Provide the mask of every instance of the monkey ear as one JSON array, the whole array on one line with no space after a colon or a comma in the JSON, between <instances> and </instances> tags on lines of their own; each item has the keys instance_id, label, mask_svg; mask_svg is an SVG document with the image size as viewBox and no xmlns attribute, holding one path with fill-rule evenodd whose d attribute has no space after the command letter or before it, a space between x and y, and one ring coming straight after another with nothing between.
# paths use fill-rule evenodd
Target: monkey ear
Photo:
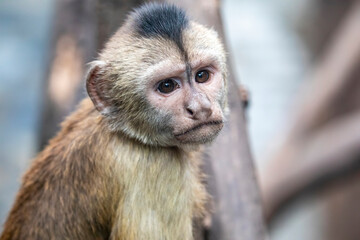
<instances>
[{"instance_id":1,"label":"monkey ear","mask_svg":"<svg viewBox=\"0 0 360 240\"><path fill-rule=\"evenodd\" d=\"M93 61L86 77L86 88L87 92L95 107L101 114L108 115L111 111L111 103L108 94L108 87L106 83L106 79L104 77L104 70L106 63L102 61Z\"/></svg>"}]
</instances>

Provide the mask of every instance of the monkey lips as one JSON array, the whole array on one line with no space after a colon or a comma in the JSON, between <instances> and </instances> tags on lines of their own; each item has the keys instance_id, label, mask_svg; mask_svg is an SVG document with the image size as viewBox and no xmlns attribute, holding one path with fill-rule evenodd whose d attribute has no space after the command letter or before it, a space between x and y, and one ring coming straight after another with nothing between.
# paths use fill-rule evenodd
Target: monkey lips
<instances>
[{"instance_id":1,"label":"monkey lips","mask_svg":"<svg viewBox=\"0 0 360 240\"><path fill-rule=\"evenodd\" d=\"M222 128L224 124L222 120L216 120L218 121L213 121L205 122L198 124L188 129L187 129L180 133L175 133L174 135L177 140L182 143L204 143L211 142L218 134Z\"/></svg>"}]
</instances>

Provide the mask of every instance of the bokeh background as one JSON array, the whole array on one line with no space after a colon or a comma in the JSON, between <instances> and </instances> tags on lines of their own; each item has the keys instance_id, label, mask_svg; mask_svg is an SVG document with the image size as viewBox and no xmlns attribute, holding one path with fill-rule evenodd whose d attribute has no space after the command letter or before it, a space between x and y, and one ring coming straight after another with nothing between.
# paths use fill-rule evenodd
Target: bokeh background
<instances>
[{"instance_id":1,"label":"bokeh background","mask_svg":"<svg viewBox=\"0 0 360 240\"><path fill-rule=\"evenodd\" d=\"M263 189L266 202L268 194L275 194L279 185L275 184L267 188L267 183L279 175L286 176L302 166L301 154L283 155L284 149L289 149L288 142L297 143L298 138L293 129L297 125L307 121L308 107L323 101L321 90L333 85L342 87L341 97L332 97L333 101L327 104L340 111L324 111L316 125L322 129L330 119L358 111L359 77L358 71L360 55L356 46L360 44L358 31L352 29L352 21L360 24L358 1L328 0L223 0L222 12L229 52L237 78L249 91L250 105L246 111L249 139L256 164L258 177ZM3 224L19 186L21 177L32 159L43 146L44 109L48 107L46 95L48 91L57 92L65 91L61 83L53 86L48 83L50 63L54 53L52 42L54 37L56 0L0 0L0 224ZM322 178L321 184L310 185L307 189L300 188L299 192L307 194L294 194L294 200L281 211L276 211L275 217L268 220L270 239L277 240L359 239L360 219L360 210L356 203L360 199L358 174L356 160L360 160L358 155L351 155L351 166L345 165L345 171L335 171L335 177ZM321 143L315 151L325 152L340 143L347 142L337 139L328 143ZM59 95L60 101L78 101L78 96ZM299 157L284 163L277 161L279 155ZM348 82L347 86L333 84L333 75L343 82ZM359 134L358 129L349 129L351 135ZM347 104L346 112L340 103L343 99ZM314 136L310 134L302 138L305 142ZM340 158L337 168L347 163ZM308 133L316 132L313 124ZM76 56L70 56L62 61L69 61ZM337 71L337 66L350 65L341 69ZM326 169L319 163L319 169ZM278 181L286 181L286 177ZM64 45L69 43L64 39ZM80 81L82 76L76 76ZM301 178L309 177L304 174Z\"/></svg>"}]
</instances>

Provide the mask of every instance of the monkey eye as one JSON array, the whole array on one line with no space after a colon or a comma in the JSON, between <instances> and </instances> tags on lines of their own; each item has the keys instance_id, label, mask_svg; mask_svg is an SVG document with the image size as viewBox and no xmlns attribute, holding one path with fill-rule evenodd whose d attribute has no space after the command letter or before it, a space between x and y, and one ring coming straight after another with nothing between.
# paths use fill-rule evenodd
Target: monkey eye
<instances>
[{"instance_id":1,"label":"monkey eye","mask_svg":"<svg viewBox=\"0 0 360 240\"><path fill-rule=\"evenodd\" d=\"M171 79L168 79L161 81L158 86L157 89L159 92L167 94L170 93L175 90L178 86L178 84L175 80Z\"/></svg>"},{"instance_id":2,"label":"monkey eye","mask_svg":"<svg viewBox=\"0 0 360 240\"><path fill-rule=\"evenodd\" d=\"M200 70L202 71L198 71L195 76L195 81L199 83L203 83L207 81L210 77L210 74L208 70Z\"/></svg>"}]
</instances>

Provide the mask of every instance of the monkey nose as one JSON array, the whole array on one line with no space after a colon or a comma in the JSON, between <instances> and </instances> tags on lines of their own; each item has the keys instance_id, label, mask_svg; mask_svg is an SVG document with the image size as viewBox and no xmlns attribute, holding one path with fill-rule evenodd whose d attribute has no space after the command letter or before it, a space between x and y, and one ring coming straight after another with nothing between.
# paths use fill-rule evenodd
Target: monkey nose
<instances>
[{"instance_id":1,"label":"monkey nose","mask_svg":"<svg viewBox=\"0 0 360 240\"><path fill-rule=\"evenodd\" d=\"M195 120L200 120L202 121L208 119L212 114L211 104L205 103L194 103L190 105L189 104L186 108L187 116Z\"/></svg>"}]
</instances>

